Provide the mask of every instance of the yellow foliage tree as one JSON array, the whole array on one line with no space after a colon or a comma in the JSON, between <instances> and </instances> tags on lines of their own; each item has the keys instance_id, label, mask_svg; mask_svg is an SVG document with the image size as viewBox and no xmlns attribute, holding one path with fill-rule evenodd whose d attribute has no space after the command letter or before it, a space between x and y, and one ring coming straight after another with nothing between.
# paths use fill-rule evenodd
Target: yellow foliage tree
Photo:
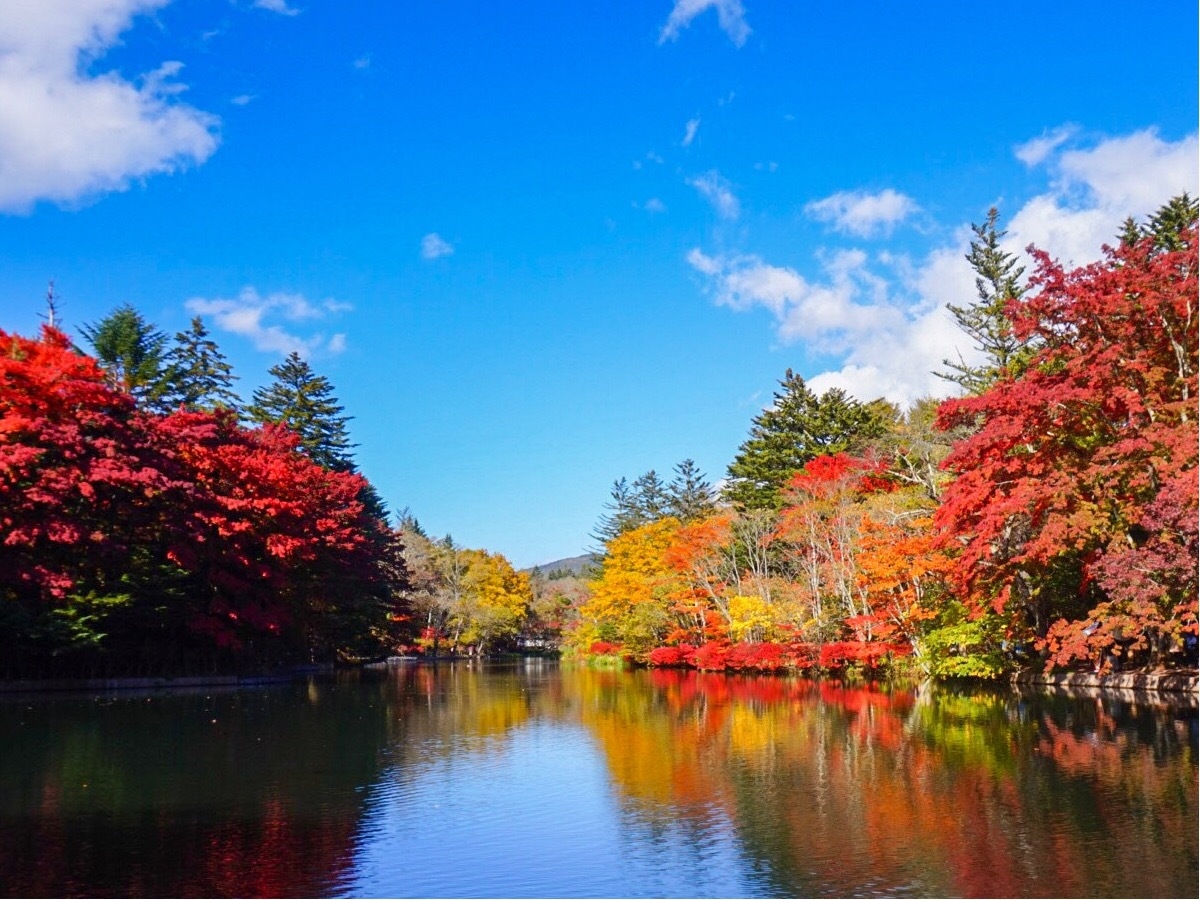
<instances>
[{"instance_id":1,"label":"yellow foliage tree","mask_svg":"<svg viewBox=\"0 0 1200 900\"><path fill-rule=\"evenodd\" d=\"M675 518L667 517L620 534L608 542L601 575L591 583L591 595L579 610L580 626L573 635L572 642L577 649L586 651L596 639L620 644L630 652L643 652L658 645L671 626L670 598L672 573L665 561L664 556L681 524Z\"/></svg>"},{"instance_id":2,"label":"yellow foliage tree","mask_svg":"<svg viewBox=\"0 0 1200 900\"><path fill-rule=\"evenodd\" d=\"M485 652L488 646L496 640L515 636L519 630L532 598L529 574L515 571L510 562L501 554L492 554L482 550L460 550L464 569L461 591L458 600L457 609L452 612L452 621L458 636L458 643L474 646L479 653Z\"/></svg>"}]
</instances>

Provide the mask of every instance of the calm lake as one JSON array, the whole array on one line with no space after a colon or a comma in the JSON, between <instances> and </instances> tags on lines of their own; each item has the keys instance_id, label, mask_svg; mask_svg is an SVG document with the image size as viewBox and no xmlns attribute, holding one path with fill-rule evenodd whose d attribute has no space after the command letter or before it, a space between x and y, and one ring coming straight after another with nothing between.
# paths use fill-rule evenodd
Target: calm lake
<instances>
[{"instance_id":1,"label":"calm lake","mask_svg":"<svg viewBox=\"0 0 1200 900\"><path fill-rule=\"evenodd\" d=\"M1196 896L1198 887L1197 712L1165 706L933 688L914 690L664 671L604 672L529 660L507 665L414 665L292 685L218 692L0 697L0 896L420 896L424 897L851 896Z\"/></svg>"}]
</instances>

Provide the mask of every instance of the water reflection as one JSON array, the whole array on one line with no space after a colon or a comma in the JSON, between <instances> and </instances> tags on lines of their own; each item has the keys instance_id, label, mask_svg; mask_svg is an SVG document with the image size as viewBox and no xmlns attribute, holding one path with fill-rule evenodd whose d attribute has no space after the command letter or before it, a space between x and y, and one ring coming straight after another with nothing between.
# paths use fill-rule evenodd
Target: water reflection
<instances>
[{"instance_id":1,"label":"water reflection","mask_svg":"<svg viewBox=\"0 0 1200 900\"><path fill-rule=\"evenodd\" d=\"M1197 887L1197 721L1195 711L1101 700L927 688L910 690L670 671L604 672L533 662L511 666L414 666L320 683L221 694L42 698L0 703L0 894L11 896L325 896L778 896L931 895L982 896L1195 895Z\"/></svg>"},{"instance_id":2,"label":"water reflection","mask_svg":"<svg viewBox=\"0 0 1200 900\"><path fill-rule=\"evenodd\" d=\"M578 675L599 698L585 718L604 746L617 782L629 795L660 806L660 815L717 805L735 825L743 851L772 894L853 896L873 893L977 896L1098 895L1178 896L1195 893L1197 878L1196 734L1194 712L1130 708L1120 703L945 690L901 691L771 678L735 678L687 672L654 672L634 678L614 695L592 675Z\"/></svg>"},{"instance_id":3,"label":"water reflection","mask_svg":"<svg viewBox=\"0 0 1200 900\"><path fill-rule=\"evenodd\" d=\"M51 697L0 704L0 785L0 893L10 896L219 896L329 893L345 877L366 787L377 777L380 755L389 743L388 724L378 693L315 685L304 687L172 696Z\"/></svg>"}]
</instances>

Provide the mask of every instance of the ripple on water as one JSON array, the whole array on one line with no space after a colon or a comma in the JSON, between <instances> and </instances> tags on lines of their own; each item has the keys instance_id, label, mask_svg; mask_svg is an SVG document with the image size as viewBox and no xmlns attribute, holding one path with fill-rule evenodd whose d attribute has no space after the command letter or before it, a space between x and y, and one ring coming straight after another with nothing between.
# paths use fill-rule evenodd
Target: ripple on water
<instances>
[{"instance_id":1,"label":"ripple on water","mask_svg":"<svg viewBox=\"0 0 1200 900\"><path fill-rule=\"evenodd\" d=\"M354 874L340 891L346 895L516 897L557 896L745 896L746 884L733 875L740 869L728 824L714 821L699 829L667 828L659 834L622 806L611 785L605 764L587 732L575 726L538 722L508 733L504 738L440 748L442 754L394 764L373 791L357 844Z\"/></svg>"}]
</instances>

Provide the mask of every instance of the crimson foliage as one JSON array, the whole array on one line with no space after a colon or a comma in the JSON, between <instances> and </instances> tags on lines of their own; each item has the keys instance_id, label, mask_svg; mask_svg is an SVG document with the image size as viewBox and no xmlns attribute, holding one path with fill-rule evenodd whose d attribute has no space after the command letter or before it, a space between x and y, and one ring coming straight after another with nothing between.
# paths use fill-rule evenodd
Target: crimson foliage
<instances>
[{"instance_id":1,"label":"crimson foliage","mask_svg":"<svg viewBox=\"0 0 1200 900\"><path fill-rule=\"evenodd\" d=\"M230 412L179 412L162 417L137 409L131 397L110 387L95 361L74 351L65 335L47 327L38 341L0 332L0 642L6 646L5 664L19 671L73 667L120 671L183 668L224 663L264 663L332 658L339 651L386 647L397 626L395 543L383 524L369 517L358 499L366 484L360 475L326 470L299 452L296 438L280 428L243 429Z\"/></svg>"},{"instance_id":2,"label":"crimson foliage","mask_svg":"<svg viewBox=\"0 0 1200 900\"><path fill-rule=\"evenodd\" d=\"M1041 347L1028 369L979 396L949 401L940 410L939 427L977 427L976 432L955 446L944 465L955 475L936 517L948 544L962 547L954 571L959 587L977 610L987 607L1010 616L1012 629L1041 639L1053 665L1085 660L1102 667L1134 661L1158 663L1180 648L1182 634L1195 631L1197 584L1197 236L1195 222L1179 234L1178 249L1164 251L1151 240L1107 250L1103 261L1071 271L1034 250L1037 268L1029 298L1008 307L1018 336L1035 338Z\"/></svg>"}]
</instances>

